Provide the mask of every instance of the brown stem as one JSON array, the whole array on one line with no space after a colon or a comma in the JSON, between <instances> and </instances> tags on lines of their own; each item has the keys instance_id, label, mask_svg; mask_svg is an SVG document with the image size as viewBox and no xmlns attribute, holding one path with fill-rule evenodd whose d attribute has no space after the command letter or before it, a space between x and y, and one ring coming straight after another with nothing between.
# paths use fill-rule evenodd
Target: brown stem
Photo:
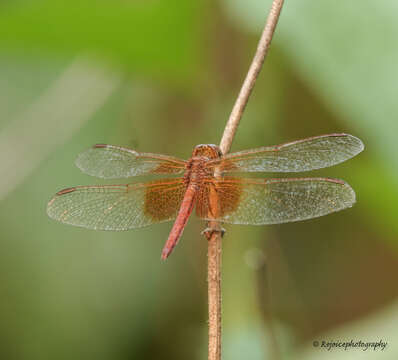
<instances>
[{"instance_id":1,"label":"brown stem","mask_svg":"<svg viewBox=\"0 0 398 360\"><path fill-rule=\"evenodd\" d=\"M268 52L275 29L283 6L284 0L273 0L273 2L261 37L254 57L231 113L225 128L220 144L220 149L224 155L229 152L231 145L250 95ZM208 360L221 360L221 266L222 244L222 232L219 223L211 221L208 227L214 230L208 233L208 301L209 323L209 331Z\"/></svg>"},{"instance_id":2,"label":"brown stem","mask_svg":"<svg viewBox=\"0 0 398 360\"><path fill-rule=\"evenodd\" d=\"M221 150L223 154L229 152L231 145L250 95L268 52L275 29L283 6L284 0L274 0L271 7L263 32L258 44L257 50L251 64L234 106L232 110L224 131L220 145Z\"/></svg>"},{"instance_id":3,"label":"brown stem","mask_svg":"<svg viewBox=\"0 0 398 360\"><path fill-rule=\"evenodd\" d=\"M222 247L221 236L212 235L208 241L208 300L209 322L209 329L208 360L221 360L221 257ZM212 234L218 234L217 232Z\"/></svg>"}]
</instances>

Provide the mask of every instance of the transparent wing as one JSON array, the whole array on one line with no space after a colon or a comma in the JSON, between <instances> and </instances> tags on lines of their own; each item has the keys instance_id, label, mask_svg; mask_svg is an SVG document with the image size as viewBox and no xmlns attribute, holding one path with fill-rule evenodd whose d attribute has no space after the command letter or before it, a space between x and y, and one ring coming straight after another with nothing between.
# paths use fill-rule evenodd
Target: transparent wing
<instances>
[{"instance_id":1,"label":"transparent wing","mask_svg":"<svg viewBox=\"0 0 398 360\"><path fill-rule=\"evenodd\" d=\"M299 172L313 170L327 167L335 165L352 158L363 150L364 146L361 140L351 135L345 134L329 134L308 138L280 145L260 148L228 154L224 158L215 160L209 161L207 166L212 167L219 166L225 172Z\"/></svg>"},{"instance_id":2,"label":"transparent wing","mask_svg":"<svg viewBox=\"0 0 398 360\"><path fill-rule=\"evenodd\" d=\"M225 178L216 182L209 180L201 192L197 207L197 216L210 221L212 216L209 216L210 206L209 194L212 188L216 190L218 201L218 211L213 211L219 221L236 224L249 224L253 225L274 224L310 219L321 216L350 207L355 203L355 194L353 190L348 184L341 180L325 178L264 179L251 179Z\"/></svg>"},{"instance_id":3,"label":"transparent wing","mask_svg":"<svg viewBox=\"0 0 398 360\"><path fill-rule=\"evenodd\" d=\"M155 223L172 220L176 217L186 188L181 179L164 179L157 181L144 183L121 185L89 186L82 186L65 189L57 193L47 206L47 214L52 218L64 223L99 230L126 230L145 226Z\"/></svg>"},{"instance_id":4,"label":"transparent wing","mask_svg":"<svg viewBox=\"0 0 398 360\"><path fill-rule=\"evenodd\" d=\"M101 144L97 144L79 155L75 163L83 172L93 176L106 179L119 178L126 178L140 175L151 174L178 174L183 172L185 168L185 161L169 156L157 154L143 153L139 153L133 150L117 146Z\"/></svg>"}]
</instances>

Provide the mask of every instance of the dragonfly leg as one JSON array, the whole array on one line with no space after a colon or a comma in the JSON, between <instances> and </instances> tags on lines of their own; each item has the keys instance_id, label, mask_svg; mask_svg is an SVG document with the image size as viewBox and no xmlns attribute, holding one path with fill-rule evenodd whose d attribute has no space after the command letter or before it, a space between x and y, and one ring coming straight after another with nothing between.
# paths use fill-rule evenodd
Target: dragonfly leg
<instances>
[{"instance_id":1,"label":"dragonfly leg","mask_svg":"<svg viewBox=\"0 0 398 360\"><path fill-rule=\"evenodd\" d=\"M216 228L210 227L208 227L202 231L201 234L205 236L209 241L210 239L214 232L215 233L220 233L221 235L221 237L223 237L226 231L225 229L221 227Z\"/></svg>"}]
</instances>

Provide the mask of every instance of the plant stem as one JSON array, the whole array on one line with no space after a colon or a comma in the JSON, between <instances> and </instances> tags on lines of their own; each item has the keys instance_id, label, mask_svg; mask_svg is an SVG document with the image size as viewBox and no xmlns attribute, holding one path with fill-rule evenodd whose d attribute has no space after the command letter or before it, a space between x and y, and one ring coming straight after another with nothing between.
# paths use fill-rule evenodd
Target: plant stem
<instances>
[{"instance_id":1,"label":"plant stem","mask_svg":"<svg viewBox=\"0 0 398 360\"><path fill-rule=\"evenodd\" d=\"M220 144L220 149L224 155L229 152L231 145L250 95L268 52L275 29L283 6L284 0L273 0L271 8L261 37L254 57L233 108L225 128ZM222 246L222 231L218 222L210 221L208 227L214 230L208 235L208 299L209 329L208 360L221 360L221 268Z\"/></svg>"},{"instance_id":2,"label":"plant stem","mask_svg":"<svg viewBox=\"0 0 398 360\"><path fill-rule=\"evenodd\" d=\"M223 154L225 154L229 152L231 145L250 95L268 52L275 29L283 6L284 0L274 0L271 7L269 14L254 57L233 108L225 128L220 144L220 148Z\"/></svg>"},{"instance_id":3,"label":"plant stem","mask_svg":"<svg viewBox=\"0 0 398 360\"><path fill-rule=\"evenodd\" d=\"M217 235L220 233L214 233L208 241L208 300L209 322L209 329L208 360L221 360L221 260L222 246L221 235Z\"/></svg>"}]
</instances>

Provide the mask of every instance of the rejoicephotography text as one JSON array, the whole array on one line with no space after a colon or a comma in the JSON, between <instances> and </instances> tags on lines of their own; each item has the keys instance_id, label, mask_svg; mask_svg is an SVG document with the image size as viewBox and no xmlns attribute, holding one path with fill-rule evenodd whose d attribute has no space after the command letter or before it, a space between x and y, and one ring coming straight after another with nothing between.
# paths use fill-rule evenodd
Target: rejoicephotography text
<instances>
[{"instance_id":1,"label":"rejoicephotography text","mask_svg":"<svg viewBox=\"0 0 398 360\"><path fill-rule=\"evenodd\" d=\"M355 340L351 339L350 341L325 341L327 340L315 341L313 342L313 346L325 349L329 351L335 348L339 348L341 349L348 350L352 348L355 349L360 349L363 351L371 350L375 351L379 350L384 351L388 344L387 341L380 340L376 342L377 341L369 341Z\"/></svg>"}]
</instances>

